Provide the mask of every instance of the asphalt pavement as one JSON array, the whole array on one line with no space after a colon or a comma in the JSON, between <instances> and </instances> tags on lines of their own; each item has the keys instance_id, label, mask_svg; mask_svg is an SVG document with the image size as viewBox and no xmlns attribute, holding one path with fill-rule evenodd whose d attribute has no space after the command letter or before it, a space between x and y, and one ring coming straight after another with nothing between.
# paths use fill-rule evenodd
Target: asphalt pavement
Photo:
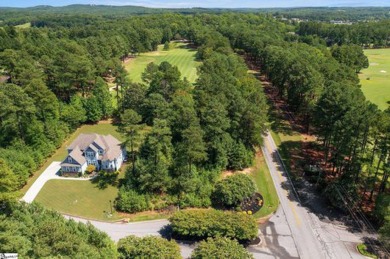
<instances>
[{"instance_id":1,"label":"asphalt pavement","mask_svg":"<svg viewBox=\"0 0 390 259\"><path fill-rule=\"evenodd\" d=\"M308 259L317 258L315 259L330 258L335 259L366 258L356 251L356 245L361 242L362 234L349 232L344 226L334 225L330 222L322 222L317 216L301 205L282 162L275 143L270 133L268 131L264 138L264 143L262 150L276 188L280 202L280 209L283 211L279 211L270 219L271 227L274 216L284 217L288 227L284 230L286 234L271 234L271 239L279 239L283 237L292 237L294 246L289 241L289 246L280 246L286 249L286 253L280 255L274 254L272 258L297 258ZM270 237L267 231L262 230L265 237L265 243ZM278 245L280 242L273 243Z\"/></svg>"},{"instance_id":2,"label":"asphalt pavement","mask_svg":"<svg viewBox=\"0 0 390 259\"><path fill-rule=\"evenodd\" d=\"M271 134L267 133L264 138L264 143L262 150L276 188L280 202L280 206L274 215L265 223L259 226L259 231L262 242L258 245L249 247L248 250L253 254L255 258L268 259L276 258L285 259L301 258L304 259L352 259L366 258L357 252L356 245L361 242L363 234L349 232L347 228L339 225L335 225L330 222L322 222L317 216L301 205L299 200L296 196L283 164L281 160L275 143L272 138ZM85 223L88 221L97 228L105 232L115 241L129 235L143 236L152 235L161 235L161 231L170 223L166 220L157 220L122 224L120 223L112 223L89 220L68 216L64 216ZM59 171L59 162L53 162L41 175L30 188L22 199L27 202L32 202L43 186L49 179L59 179L74 180L69 178L62 178L55 174ZM196 245L190 244L179 243L183 257L188 258Z\"/></svg>"}]
</instances>

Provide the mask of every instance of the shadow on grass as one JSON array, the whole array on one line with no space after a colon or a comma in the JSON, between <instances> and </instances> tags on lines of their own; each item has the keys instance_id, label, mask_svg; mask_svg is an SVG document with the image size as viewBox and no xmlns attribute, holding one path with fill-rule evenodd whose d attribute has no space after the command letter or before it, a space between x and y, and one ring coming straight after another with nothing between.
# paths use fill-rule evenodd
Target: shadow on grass
<instances>
[{"instance_id":1,"label":"shadow on grass","mask_svg":"<svg viewBox=\"0 0 390 259\"><path fill-rule=\"evenodd\" d=\"M189 51L196 52L197 50L195 46L194 45L186 44L184 45L177 46L174 48L185 49Z\"/></svg>"},{"instance_id":2,"label":"shadow on grass","mask_svg":"<svg viewBox=\"0 0 390 259\"><path fill-rule=\"evenodd\" d=\"M280 144L278 150L282 158L282 160L285 165L287 170L290 172L297 167L300 166L299 161L302 161L303 159L301 152L302 150L303 141L285 141ZM294 172L293 177L294 177L298 176L298 172Z\"/></svg>"},{"instance_id":3,"label":"shadow on grass","mask_svg":"<svg viewBox=\"0 0 390 259\"><path fill-rule=\"evenodd\" d=\"M100 189L106 189L109 185L114 186L118 186L119 184L118 175L120 174L117 172L112 172L100 171L98 175L90 181L95 184Z\"/></svg>"},{"instance_id":4,"label":"shadow on grass","mask_svg":"<svg viewBox=\"0 0 390 259\"><path fill-rule=\"evenodd\" d=\"M270 102L268 102L268 104L270 108L268 111L269 122L270 121L272 122L270 126L272 130L272 131L284 134L285 135L294 135L294 131L292 130L291 126L288 122L288 120L284 115L280 113L274 108Z\"/></svg>"}]
</instances>

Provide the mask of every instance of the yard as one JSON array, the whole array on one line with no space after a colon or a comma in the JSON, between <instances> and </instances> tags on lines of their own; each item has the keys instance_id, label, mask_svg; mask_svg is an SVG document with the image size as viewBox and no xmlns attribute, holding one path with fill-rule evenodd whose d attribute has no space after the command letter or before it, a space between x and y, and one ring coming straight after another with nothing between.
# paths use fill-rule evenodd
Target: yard
<instances>
[{"instance_id":1,"label":"yard","mask_svg":"<svg viewBox=\"0 0 390 259\"><path fill-rule=\"evenodd\" d=\"M196 50L189 47L188 44L180 43L176 42L172 42L170 50L166 51L163 50L163 45L159 45L157 51L150 52L141 54L135 58L128 61L125 65L125 67L129 74L129 78L134 82L142 82L141 76L145 69L148 64L152 62L159 64L164 61L166 61L173 65L177 66L182 75L182 78L186 77L189 82L194 83L197 77L197 67L202 63L195 60Z\"/></svg>"},{"instance_id":2,"label":"yard","mask_svg":"<svg viewBox=\"0 0 390 259\"><path fill-rule=\"evenodd\" d=\"M102 122L98 124L92 125L84 125L76 130L62 145L50 158L48 158L38 171L35 172L33 176L29 179L27 183L21 190L21 194L25 194L34 182L49 165L54 161L62 161L66 157L67 153L66 147L81 133L92 133L103 134L105 135L110 134L122 141L123 139L122 135L117 131L117 127L111 124L107 121L108 122Z\"/></svg>"},{"instance_id":3,"label":"yard","mask_svg":"<svg viewBox=\"0 0 390 259\"><path fill-rule=\"evenodd\" d=\"M112 212L110 207L117 196L118 191L117 187L109 185L104 189L100 189L97 184L94 184L90 181L64 180L49 180L44 186L39 193L35 200L47 207L63 213L91 219L104 220L113 220L119 218L114 212L111 218L108 214ZM113 207L112 211L115 212Z\"/></svg>"},{"instance_id":4,"label":"yard","mask_svg":"<svg viewBox=\"0 0 390 259\"><path fill-rule=\"evenodd\" d=\"M368 100L378 105L380 109L384 110L390 105L386 102L390 101L390 49L368 49L364 51L369 60L369 68L362 70L359 76L363 91Z\"/></svg>"}]
</instances>

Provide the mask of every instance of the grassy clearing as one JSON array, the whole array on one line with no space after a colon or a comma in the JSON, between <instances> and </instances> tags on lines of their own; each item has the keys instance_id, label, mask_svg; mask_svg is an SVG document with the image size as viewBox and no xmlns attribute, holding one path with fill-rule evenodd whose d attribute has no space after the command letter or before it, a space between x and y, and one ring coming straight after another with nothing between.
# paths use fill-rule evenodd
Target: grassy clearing
<instances>
[{"instance_id":1,"label":"grassy clearing","mask_svg":"<svg viewBox=\"0 0 390 259\"><path fill-rule=\"evenodd\" d=\"M108 213L111 213L110 204L110 199L112 205L118 193L118 188L110 185L104 189L99 189L98 186L90 181L64 180L49 180L44 186L39 193L35 200L47 207L63 213L91 219L104 220L114 220L119 218L117 214L112 207L113 213L112 217L108 217Z\"/></svg>"},{"instance_id":2,"label":"grassy clearing","mask_svg":"<svg viewBox=\"0 0 390 259\"><path fill-rule=\"evenodd\" d=\"M48 158L38 171L36 171L32 177L28 181L26 185L20 191L23 196L35 181L48 166L54 161L62 161L66 157L67 153L66 147L81 133L94 133L108 135L106 134L111 134L119 140L123 141L123 136L117 131L117 127L111 124L107 123L100 123L102 124L90 125L85 125L77 129L57 150L50 158Z\"/></svg>"},{"instance_id":3,"label":"grassy clearing","mask_svg":"<svg viewBox=\"0 0 390 259\"><path fill-rule=\"evenodd\" d=\"M265 217L275 212L278 207L279 202L275 187L270 173L263 156L261 152L256 154L255 167L251 174L252 179L254 180L257 186L259 193L261 193L264 199L264 204L262 208L256 213L253 215L257 218Z\"/></svg>"},{"instance_id":4,"label":"grassy clearing","mask_svg":"<svg viewBox=\"0 0 390 259\"><path fill-rule=\"evenodd\" d=\"M362 70L359 76L363 91L368 100L378 105L379 108L383 110L390 106L386 103L390 100L390 49L368 49L363 52L368 57L370 65L369 68Z\"/></svg>"},{"instance_id":5,"label":"grassy clearing","mask_svg":"<svg viewBox=\"0 0 390 259\"><path fill-rule=\"evenodd\" d=\"M142 82L141 76L145 69L148 64L152 62L159 64L165 60L173 65L177 66L182 75L182 78L186 77L189 82L194 83L197 78L197 67L202 63L195 60L196 50L189 48L187 44L175 42L171 44L171 49L167 51L163 51L163 45L159 45L157 51L150 52L141 54L135 58L128 61L125 65L126 70L129 72L129 78L134 82Z\"/></svg>"},{"instance_id":6,"label":"grassy clearing","mask_svg":"<svg viewBox=\"0 0 390 259\"><path fill-rule=\"evenodd\" d=\"M20 29L24 29L29 28L31 27L31 23L29 21L28 23L17 25L15 27Z\"/></svg>"}]
</instances>

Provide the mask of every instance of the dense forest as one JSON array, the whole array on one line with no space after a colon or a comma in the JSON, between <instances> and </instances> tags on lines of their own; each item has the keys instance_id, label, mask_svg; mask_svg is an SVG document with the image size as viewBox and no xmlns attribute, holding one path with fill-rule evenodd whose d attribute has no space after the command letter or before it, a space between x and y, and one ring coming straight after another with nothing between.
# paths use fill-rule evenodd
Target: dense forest
<instances>
[{"instance_id":1,"label":"dense forest","mask_svg":"<svg viewBox=\"0 0 390 259\"><path fill-rule=\"evenodd\" d=\"M104 118L113 117L126 137L130 163L116 203L117 208L123 211L134 212L176 205L183 207L210 207L213 203L213 191L221 171L227 169L237 170L251 165L256 147L260 146L268 118L268 106L260 82L252 75L247 73L247 65L258 67L285 101L292 112L303 124L306 132L317 134L319 144L316 148L323 154L323 175L320 186L334 206L345 208L346 198L352 210L365 202L377 204L373 214L383 226L383 240L388 242L390 220L389 213L389 185L390 109L382 111L366 100L360 88L357 73L369 65L361 46L388 47L390 30L387 20L346 27L308 22L299 24L281 22L269 15L232 13L186 15L169 13L121 18L83 15L57 17L52 15L35 16L30 20L32 28L19 28L9 25L0 26L0 104L0 194L2 209L6 210L28 178L61 144L67 136L83 123L94 123ZM187 39L197 48L197 58L202 61L198 74L198 79L194 85L181 78L178 68L166 62L159 64L149 64L142 77L143 83L129 82L122 60L128 56L157 49L157 45L176 39ZM107 83L110 78L116 83L118 107L113 107ZM371 28L376 28L382 32L369 34Z\"/></svg>"},{"instance_id":2,"label":"dense forest","mask_svg":"<svg viewBox=\"0 0 390 259\"><path fill-rule=\"evenodd\" d=\"M0 7L0 24L15 25L27 23L40 18L47 18L47 16L52 16L65 18L71 16L79 15L84 17L103 17L107 19L123 18L132 15L159 14L169 13L190 14L210 13L218 14L231 12L242 13L254 13L269 14L278 18L297 18L305 20L329 22L333 20L358 22L359 21L375 21L390 18L390 7L318 7L284 8L150 8L139 6L119 6L87 5L75 4L67 6L57 7L43 5L34 7L24 8L20 8Z\"/></svg>"}]
</instances>

